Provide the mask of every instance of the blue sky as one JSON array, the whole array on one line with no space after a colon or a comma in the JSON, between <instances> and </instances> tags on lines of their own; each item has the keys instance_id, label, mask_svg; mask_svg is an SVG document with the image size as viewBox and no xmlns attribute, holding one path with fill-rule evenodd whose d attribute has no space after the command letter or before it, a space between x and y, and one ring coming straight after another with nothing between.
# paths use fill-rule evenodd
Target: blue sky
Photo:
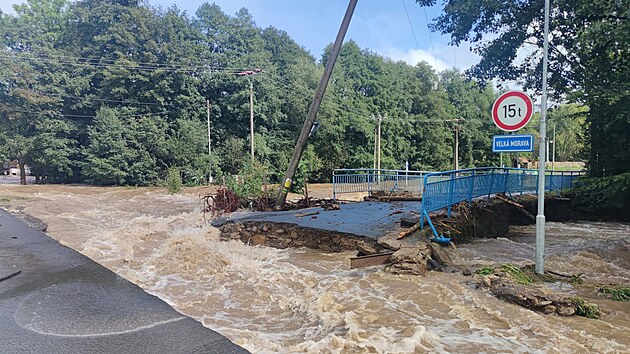
<instances>
[{"instance_id":1,"label":"blue sky","mask_svg":"<svg viewBox=\"0 0 630 354\"><path fill-rule=\"evenodd\" d=\"M419 61L424 60L439 70L456 66L465 70L478 61L478 56L470 52L468 44L455 47L448 46L449 38L428 30L424 10L413 0L359 0L351 23L345 39L354 39L360 46L396 60L403 60L413 65ZM243 7L249 10L257 24L262 27L272 26L286 31L294 39L319 59L324 47L334 40L348 2L340 0L215 0L207 2L213 2L220 6L223 11L231 15ZM167 7L174 4L192 15L204 1L199 0L185 1L163 0L149 0L151 4ZM25 2L18 0L0 0L0 7L3 12L12 13L11 4ZM426 14L429 20L439 15L440 7L426 8ZM403 5L403 1L406 5L418 43L417 48Z\"/></svg>"}]
</instances>

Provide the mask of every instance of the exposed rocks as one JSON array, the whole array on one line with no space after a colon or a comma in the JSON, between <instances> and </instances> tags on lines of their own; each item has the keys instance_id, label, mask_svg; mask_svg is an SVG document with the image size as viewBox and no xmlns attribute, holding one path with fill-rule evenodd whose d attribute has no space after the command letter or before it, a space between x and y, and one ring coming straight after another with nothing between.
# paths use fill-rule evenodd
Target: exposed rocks
<instances>
[{"instance_id":1,"label":"exposed rocks","mask_svg":"<svg viewBox=\"0 0 630 354\"><path fill-rule=\"evenodd\" d=\"M240 240L247 244L256 246L261 245L282 249L290 247L305 247L320 250L331 253L352 250L356 250L365 255L380 253L384 249L389 249L379 244L376 239L358 237L354 235L330 231L306 228L291 224L274 223L264 222L246 222L244 223L227 223L220 227L221 233L221 239L226 241L233 240Z\"/></svg>"},{"instance_id":2,"label":"exposed rocks","mask_svg":"<svg viewBox=\"0 0 630 354\"><path fill-rule=\"evenodd\" d=\"M479 288L487 289L496 297L532 310L546 314L557 314L561 316L569 316L578 315L593 318L599 317L599 310L596 305L590 304L579 298L575 297L570 297L550 291L541 284L518 284L516 279L506 272L497 272L494 274L482 275L478 275L477 284Z\"/></svg>"},{"instance_id":3,"label":"exposed rocks","mask_svg":"<svg viewBox=\"0 0 630 354\"><path fill-rule=\"evenodd\" d=\"M431 260L431 252L426 242L419 242L417 246L413 247L402 247L389 257L392 264L386 267L386 270L395 274L424 275L428 269L428 261Z\"/></svg>"}]
</instances>

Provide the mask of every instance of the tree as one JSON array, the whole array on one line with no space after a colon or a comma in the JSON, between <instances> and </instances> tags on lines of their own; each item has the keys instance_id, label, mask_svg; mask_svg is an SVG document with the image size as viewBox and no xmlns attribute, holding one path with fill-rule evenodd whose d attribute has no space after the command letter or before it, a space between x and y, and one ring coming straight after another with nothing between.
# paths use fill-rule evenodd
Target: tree
<instances>
[{"instance_id":1,"label":"tree","mask_svg":"<svg viewBox=\"0 0 630 354\"><path fill-rule=\"evenodd\" d=\"M125 134L125 128L116 110L104 107L100 109L95 120L95 125L88 127L89 144L86 148L84 153L85 157L82 167L82 172L88 182L99 185L124 185L128 175L129 167L128 160L132 153L126 143Z\"/></svg>"},{"instance_id":2,"label":"tree","mask_svg":"<svg viewBox=\"0 0 630 354\"><path fill-rule=\"evenodd\" d=\"M630 157L628 149L618 149L613 146L630 143L630 122L627 103L630 95L630 3L626 0L561 0L551 2L549 69L549 85L554 96L581 103L589 107L588 119L589 131L588 139L591 150L589 161L591 175L597 176L610 175L630 171L630 166L626 162ZM496 77L503 80L522 80L526 88L540 89L541 84L543 12L543 0L515 0L480 2L473 0L445 0L442 15L436 18L432 25L434 29L444 34L450 34L452 44L458 45L464 42L472 43L477 53L481 55L481 61L467 72L471 75L485 82ZM436 0L416 0L421 6L435 6Z\"/></svg>"}]
</instances>

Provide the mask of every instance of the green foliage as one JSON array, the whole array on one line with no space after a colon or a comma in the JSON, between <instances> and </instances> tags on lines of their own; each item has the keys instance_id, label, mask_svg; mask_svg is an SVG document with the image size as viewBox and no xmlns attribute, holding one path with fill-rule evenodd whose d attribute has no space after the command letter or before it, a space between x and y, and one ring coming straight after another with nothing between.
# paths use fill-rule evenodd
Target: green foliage
<instances>
[{"instance_id":1,"label":"green foliage","mask_svg":"<svg viewBox=\"0 0 630 354\"><path fill-rule=\"evenodd\" d=\"M501 266L501 269L511 276L518 283L527 285L533 283L534 279L525 273L518 267L512 264L505 264Z\"/></svg>"},{"instance_id":2,"label":"green foliage","mask_svg":"<svg viewBox=\"0 0 630 354\"><path fill-rule=\"evenodd\" d=\"M166 185L169 193L172 194L176 194L180 192L182 188L182 181L181 177L180 172L177 168L173 167L168 169L168 172L166 180Z\"/></svg>"},{"instance_id":3,"label":"green foliage","mask_svg":"<svg viewBox=\"0 0 630 354\"><path fill-rule=\"evenodd\" d=\"M588 112L582 111L571 123L577 134L568 129L566 136L557 137L561 154L566 158L573 159L583 155L588 155L590 174L596 177L609 176L630 172L630 149L618 148L630 145L630 111L627 104L630 99L630 66L627 59L630 55L630 7L628 1L596 0L564 0L551 2L550 17L549 69L548 82L552 96L588 107ZM503 1L447 0L442 2L443 10L432 24L433 29L450 35L453 45L470 42L482 59L468 71L468 75L484 82L496 79L511 81L519 80L526 89L540 90L542 85L541 79L543 38L541 29L544 18L543 3L539 0L509 0ZM437 0L416 0L421 6L434 6Z\"/></svg>"},{"instance_id":4,"label":"green foliage","mask_svg":"<svg viewBox=\"0 0 630 354\"><path fill-rule=\"evenodd\" d=\"M596 177L585 178L578 180L577 185L570 192L572 199L573 206L579 211L592 216L607 218L617 218L628 219L628 208L630 208L630 173L625 173L614 176L595 178Z\"/></svg>"},{"instance_id":5,"label":"green foliage","mask_svg":"<svg viewBox=\"0 0 630 354\"><path fill-rule=\"evenodd\" d=\"M605 294L609 294L614 301L625 302L630 302L630 287L626 286L613 286L609 287L604 287L599 290Z\"/></svg>"},{"instance_id":6,"label":"green foliage","mask_svg":"<svg viewBox=\"0 0 630 354\"><path fill-rule=\"evenodd\" d=\"M582 284L584 280L583 277L583 273L577 273L579 274L575 274L571 275L570 283L575 284Z\"/></svg>"},{"instance_id":7,"label":"green foliage","mask_svg":"<svg viewBox=\"0 0 630 354\"><path fill-rule=\"evenodd\" d=\"M578 297L574 297L570 299L575 302L576 306L576 315L582 316L593 319L598 319L601 315L599 307L595 304L589 303L582 299Z\"/></svg>"},{"instance_id":8,"label":"green foliage","mask_svg":"<svg viewBox=\"0 0 630 354\"><path fill-rule=\"evenodd\" d=\"M83 182L101 185L153 185L168 173L168 166L179 169L183 185L207 184L211 176L240 174L249 165L249 86L253 85L255 140L255 155L269 183L279 183L283 177L330 49L318 60L280 29L258 27L245 8L230 17L214 4L202 4L193 16L174 8L158 9L136 1L100 1L30 0L16 9L16 14L0 16L0 121L0 158L30 165L39 182ZM489 165L496 161L489 142L494 128L487 115L495 95L492 88L467 79L457 71L436 72L425 61L413 66L385 58L348 40L344 45L317 118L321 129L312 135L292 186L299 192L305 182L329 182L334 168L365 168L374 165L375 114L382 114L382 168L403 169L407 160L412 169L440 170L452 167L453 123L439 121L463 117L460 149L461 167ZM249 77L234 75L234 68L265 70ZM210 138L207 125L206 99L210 102ZM213 142L208 155L208 138Z\"/></svg>"},{"instance_id":9,"label":"green foliage","mask_svg":"<svg viewBox=\"0 0 630 354\"><path fill-rule=\"evenodd\" d=\"M230 175L226 175L226 185L231 190L241 199L250 200L261 197L264 193L263 185L266 183L267 173L267 169L258 162L249 160L251 161L246 162L237 177Z\"/></svg>"},{"instance_id":10,"label":"green foliage","mask_svg":"<svg viewBox=\"0 0 630 354\"><path fill-rule=\"evenodd\" d=\"M475 271L475 274L483 275L487 275L494 274L494 268L489 266L485 266L485 267L480 268Z\"/></svg>"}]
</instances>

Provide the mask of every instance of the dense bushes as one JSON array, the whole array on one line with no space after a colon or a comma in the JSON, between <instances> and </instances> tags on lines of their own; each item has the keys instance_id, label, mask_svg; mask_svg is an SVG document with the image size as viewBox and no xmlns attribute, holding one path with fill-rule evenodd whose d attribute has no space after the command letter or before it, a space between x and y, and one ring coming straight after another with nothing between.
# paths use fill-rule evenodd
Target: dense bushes
<instances>
[{"instance_id":1,"label":"dense bushes","mask_svg":"<svg viewBox=\"0 0 630 354\"><path fill-rule=\"evenodd\" d=\"M571 196L573 200L573 205L576 210L586 216L608 219L630 220L630 173L626 173L613 176L596 178L584 178L578 181L576 187L571 190Z\"/></svg>"}]
</instances>

